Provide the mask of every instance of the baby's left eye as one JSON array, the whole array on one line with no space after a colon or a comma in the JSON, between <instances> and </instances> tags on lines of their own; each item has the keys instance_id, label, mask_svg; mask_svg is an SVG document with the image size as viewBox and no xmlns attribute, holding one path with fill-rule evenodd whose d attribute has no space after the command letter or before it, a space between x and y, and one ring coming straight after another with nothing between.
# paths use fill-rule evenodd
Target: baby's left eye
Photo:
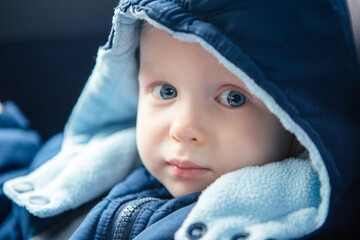
<instances>
[{"instance_id":1,"label":"baby's left eye","mask_svg":"<svg viewBox=\"0 0 360 240\"><path fill-rule=\"evenodd\" d=\"M244 94L241 93L237 91L231 90L225 90L227 91L223 91L217 98L218 102L219 102L224 105L234 108L240 107L240 106L244 105L247 101L247 99Z\"/></svg>"},{"instance_id":2,"label":"baby's left eye","mask_svg":"<svg viewBox=\"0 0 360 240\"><path fill-rule=\"evenodd\" d=\"M156 85L153 89L153 95L157 98L165 100L167 100L175 98L177 96L177 92L176 88L168 84L158 84L160 85Z\"/></svg>"}]
</instances>

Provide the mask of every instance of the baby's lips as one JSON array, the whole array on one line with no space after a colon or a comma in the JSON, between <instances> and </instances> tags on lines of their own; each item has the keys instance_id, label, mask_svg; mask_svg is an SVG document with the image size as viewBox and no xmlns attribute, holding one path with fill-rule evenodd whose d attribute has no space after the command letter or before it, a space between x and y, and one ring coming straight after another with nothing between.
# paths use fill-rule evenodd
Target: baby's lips
<instances>
[{"instance_id":1,"label":"baby's lips","mask_svg":"<svg viewBox=\"0 0 360 240\"><path fill-rule=\"evenodd\" d=\"M167 162L170 163L168 164L175 166L179 168L186 169L208 169L203 167L202 167L188 160L183 160L173 159Z\"/></svg>"}]
</instances>

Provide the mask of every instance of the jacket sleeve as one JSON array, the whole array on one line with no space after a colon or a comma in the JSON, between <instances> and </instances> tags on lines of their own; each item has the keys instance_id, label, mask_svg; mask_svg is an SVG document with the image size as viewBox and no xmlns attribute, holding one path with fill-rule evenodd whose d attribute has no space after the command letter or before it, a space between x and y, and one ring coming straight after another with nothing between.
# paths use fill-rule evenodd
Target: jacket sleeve
<instances>
[{"instance_id":1,"label":"jacket sleeve","mask_svg":"<svg viewBox=\"0 0 360 240\"><path fill-rule=\"evenodd\" d=\"M60 153L29 175L11 180L5 183L4 188L5 194L20 206L24 207L34 215L40 217L50 217L75 208L99 196L107 191L118 182L122 180L137 164L138 160L135 139L135 124L137 104L137 81L125 81L129 78L136 79L137 73L137 66L135 58L135 53L138 43L137 24L125 24L129 19L117 14L113 18L114 26L107 45L99 49L95 67L78 101L75 106L64 131L64 139ZM125 34L118 34L120 28L125 28Z\"/></svg>"}]
</instances>

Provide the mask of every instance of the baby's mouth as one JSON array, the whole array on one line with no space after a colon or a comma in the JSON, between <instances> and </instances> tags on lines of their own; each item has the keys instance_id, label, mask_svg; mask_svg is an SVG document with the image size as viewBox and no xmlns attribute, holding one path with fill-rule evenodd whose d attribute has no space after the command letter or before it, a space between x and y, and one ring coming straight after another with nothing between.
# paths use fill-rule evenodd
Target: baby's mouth
<instances>
[{"instance_id":1,"label":"baby's mouth","mask_svg":"<svg viewBox=\"0 0 360 240\"><path fill-rule=\"evenodd\" d=\"M186 160L187 161L182 161L175 159L173 159L167 162L168 167L169 166L171 174L175 177L177 178L186 179L195 179L200 177L209 172L211 170L208 168L204 168L195 164L190 161Z\"/></svg>"}]
</instances>

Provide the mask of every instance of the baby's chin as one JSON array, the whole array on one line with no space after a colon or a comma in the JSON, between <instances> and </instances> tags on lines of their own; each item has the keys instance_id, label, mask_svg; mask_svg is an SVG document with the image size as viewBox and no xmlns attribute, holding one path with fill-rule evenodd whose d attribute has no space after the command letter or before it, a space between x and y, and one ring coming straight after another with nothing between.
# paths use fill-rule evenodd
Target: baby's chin
<instances>
[{"instance_id":1,"label":"baby's chin","mask_svg":"<svg viewBox=\"0 0 360 240\"><path fill-rule=\"evenodd\" d=\"M164 184L167 189L174 198L176 198L191 194L195 193L199 193L206 189L211 183L201 183L191 182L187 182L185 183L180 183L172 184L169 186L168 186L165 184Z\"/></svg>"},{"instance_id":2,"label":"baby's chin","mask_svg":"<svg viewBox=\"0 0 360 240\"><path fill-rule=\"evenodd\" d=\"M174 198L178 198L184 196L194 193L199 192L203 192L201 191L205 189L203 189L199 191L190 191L175 189L169 190L168 188L168 190L170 193Z\"/></svg>"}]
</instances>

